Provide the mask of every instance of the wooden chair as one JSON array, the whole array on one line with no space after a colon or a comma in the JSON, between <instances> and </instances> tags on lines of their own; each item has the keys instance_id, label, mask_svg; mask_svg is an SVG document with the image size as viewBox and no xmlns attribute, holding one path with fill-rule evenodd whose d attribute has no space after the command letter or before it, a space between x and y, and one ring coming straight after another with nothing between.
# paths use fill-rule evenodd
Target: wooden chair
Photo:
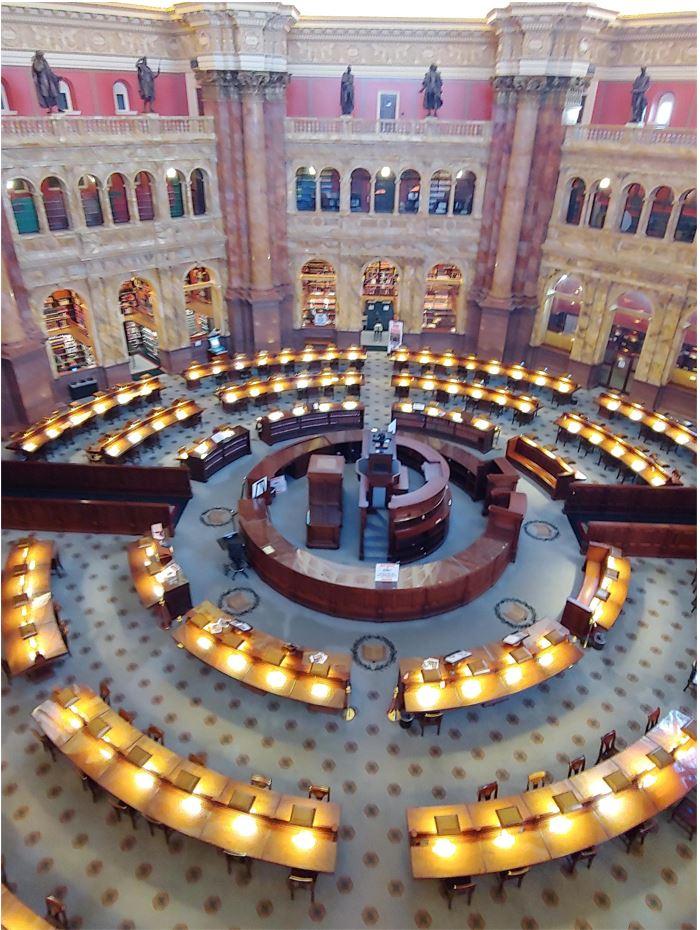
<instances>
[{"instance_id":1,"label":"wooden chair","mask_svg":"<svg viewBox=\"0 0 700 930\"><path fill-rule=\"evenodd\" d=\"M0 856L0 879L3 885L7 886L9 884L6 869L6 865L5 856L3 852Z\"/></svg>"},{"instance_id":2,"label":"wooden chair","mask_svg":"<svg viewBox=\"0 0 700 930\"><path fill-rule=\"evenodd\" d=\"M252 775L249 783L255 787L266 790L271 790L272 780L268 777L263 775L256 774Z\"/></svg>"},{"instance_id":3,"label":"wooden chair","mask_svg":"<svg viewBox=\"0 0 700 930\"><path fill-rule=\"evenodd\" d=\"M694 660L688 679L684 688L684 692L690 689L696 693L697 662Z\"/></svg>"},{"instance_id":4,"label":"wooden chair","mask_svg":"<svg viewBox=\"0 0 700 930\"><path fill-rule=\"evenodd\" d=\"M101 796L102 790L98 784L86 774L80 771L80 776L83 790L91 792L93 803L97 803Z\"/></svg>"},{"instance_id":5,"label":"wooden chair","mask_svg":"<svg viewBox=\"0 0 700 930\"><path fill-rule=\"evenodd\" d=\"M585 770L586 764L585 756L582 755L569 761L568 773L567 774L567 779L574 775L578 774Z\"/></svg>"},{"instance_id":6,"label":"wooden chair","mask_svg":"<svg viewBox=\"0 0 700 930\"><path fill-rule=\"evenodd\" d=\"M136 716L136 712L129 712L122 708L119 708L118 715L128 723L132 724Z\"/></svg>"},{"instance_id":7,"label":"wooden chair","mask_svg":"<svg viewBox=\"0 0 700 930\"><path fill-rule=\"evenodd\" d=\"M66 573L64 568L61 562L59 554L56 551L51 562L51 574L55 574L59 577L64 577Z\"/></svg>"},{"instance_id":8,"label":"wooden chair","mask_svg":"<svg viewBox=\"0 0 700 930\"><path fill-rule=\"evenodd\" d=\"M291 899L294 900L294 896L295 890L310 890L311 902L315 904L315 886L317 878L317 873L315 872L302 869L292 869L287 879L287 883L290 891Z\"/></svg>"},{"instance_id":9,"label":"wooden chair","mask_svg":"<svg viewBox=\"0 0 700 930\"><path fill-rule=\"evenodd\" d=\"M50 895L45 898L46 914L47 920L56 927L68 929L69 925L67 916L64 904L56 897Z\"/></svg>"},{"instance_id":10,"label":"wooden chair","mask_svg":"<svg viewBox=\"0 0 700 930\"><path fill-rule=\"evenodd\" d=\"M496 781L488 783L479 788L477 794L477 801L487 801L498 797L498 784Z\"/></svg>"},{"instance_id":11,"label":"wooden chair","mask_svg":"<svg viewBox=\"0 0 700 930\"><path fill-rule=\"evenodd\" d=\"M660 707L657 707L649 713L647 717L647 721L645 729L645 734L658 724L660 716Z\"/></svg>"},{"instance_id":12,"label":"wooden chair","mask_svg":"<svg viewBox=\"0 0 700 930\"><path fill-rule=\"evenodd\" d=\"M597 847L592 846L573 853L567 857L569 864L568 872L573 875L579 862L586 862L587 867L589 870L597 854Z\"/></svg>"},{"instance_id":13,"label":"wooden chair","mask_svg":"<svg viewBox=\"0 0 700 930\"><path fill-rule=\"evenodd\" d=\"M226 861L227 871L229 875L232 873L232 869L234 865L244 866L246 875L249 879L252 878L252 859L247 855L224 851L223 852Z\"/></svg>"},{"instance_id":14,"label":"wooden chair","mask_svg":"<svg viewBox=\"0 0 700 930\"><path fill-rule=\"evenodd\" d=\"M48 737L41 731L34 728L33 727L32 732L44 749L51 757L54 762L56 761L56 750L54 745Z\"/></svg>"},{"instance_id":15,"label":"wooden chair","mask_svg":"<svg viewBox=\"0 0 700 930\"><path fill-rule=\"evenodd\" d=\"M138 820L138 814L136 810L121 800L111 795L107 795L108 802L114 811L119 822L121 822L121 818L122 814L127 814L130 818L134 830L137 830Z\"/></svg>"},{"instance_id":16,"label":"wooden chair","mask_svg":"<svg viewBox=\"0 0 700 930\"><path fill-rule=\"evenodd\" d=\"M537 771L528 775L526 787L526 791L534 790L549 784L551 779L546 771Z\"/></svg>"},{"instance_id":17,"label":"wooden chair","mask_svg":"<svg viewBox=\"0 0 700 930\"><path fill-rule=\"evenodd\" d=\"M58 629L69 656L71 653L69 640L70 630L70 626L67 620L59 619L57 621Z\"/></svg>"},{"instance_id":18,"label":"wooden chair","mask_svg":"<svg viewBox=\"0 0 700 930\"><path fill-rule=\"evenodd\" d=\"M657 826L653 821L649 820L641 824L622 834L622 839L626 846L626 851L629 854L633 845L638 842L640 848L644 843L645 839L648 834L657 831Z\"/></svg>"},{"instance_id":19,"label":"wooden chair","mask_svg":"<svg viewBox=\"0 0 700 930\"><path fill-rule=\"evenodd\" d=\"M155 831L158 829L162 831L165 839L166 844L169 848L170 837L173 832L172 828L167 825L160 822L149 817L144 814L143 816L148 826L150 835L155 837Z\"/></svg>"},{"instance_id":20,"label":"wooden chair","mask_svg":"<svg viewBox=\"0 0 700 930\"><path fill-rule=\"evenodd\" d=\"M320 786L310 785L308 791L308 798L320 801L330 801L331 790L329 786Z\"/></svg>"},{"instance_id":21,"label":"wooden chair","mask_svg":"<svg viewBox=\"0 0 700 930\"><path fill-rule=\"evenodd\" d=\"M146 735L150 738L155 742L159 743L160 745L164 745L164 731L156 726L154 725L149 725L145 731Z\"/></svg>"},{"instance_id":22,"label":"wooden chair","mask_svg":"<svg viewBox=\"0 0 700 930\"><path fill-rule=\"evenodd\" d=\"M206 767L207 763L207 755L204 751L199 753L190 753L188 756L188 760L193 763L201 766Z\"/></svg>"},{"instance_id":23,"label":"wooden chair","mask_svg":"<svg viewBox=\"0 0 700 930\"><path fill-rule=\"evenodd\" d=\"M683 798L672 808L669 821L678 823L688 834L690 840L692 841L697 829L697 803L690 797Z\"/></svg>"},{"instance_id":24,"label":"wooden chair","mask_svg":"<svg viewBox=\"0 0 700 930\"><path fill-rule=\"evenodd\" d=\"M0 666L5 675L9 684L12 680L12 675L9 664L6 659L0 659Z\"/></svg>"},{"instance_id":25,"label":"wooden chair","mask_svg":"<svg viewBox=\"0 0 700 930\"><path fill-rule=\"evenodd\" d=\"M467 905L470 905L474 893L476 889L476 883L472 881L471 876L465 876L456 878L442 879L442 887L448 900L448 909L451 910L454 897L459 896L466 896L467 900Z\"/></svg>"},{"instance_id":26,"label":"wooden chair","mask_svg":"<svg viewBox=\"0 0 700 930\"><path fill-rule=\"evenodd\" d=\"M506 870L499 872L499 883L497 889L497 894L502 891L506 882L515 881L518 888L521 887L524 877L529 871L529 867L525 866Z\"/></svg>"},{"instance_id":27,"label":"wooden chair","mask_svg":"<svg viewBox=\"0 0 700 930\"><path fill-rule=\"evenodd\" d=\"M601 737L598 757L596 761L596 764L607 759L617 751L616 742L616 730L612 730Z\"/></svg>"},{"instance_id":28,"label":"wooden chair","mask_svg":"<svg viewBox=\"0 0 700 930\"><path fill-rule=\"evenodd\" d=\"M426 728L432 726L436 728L438 737L440 735L441 725L444 714L438 711L439 712L429 712L423 713L418 716L418 720L421 732L421 736L423 736Z\"/></svg>"}]
</instances>

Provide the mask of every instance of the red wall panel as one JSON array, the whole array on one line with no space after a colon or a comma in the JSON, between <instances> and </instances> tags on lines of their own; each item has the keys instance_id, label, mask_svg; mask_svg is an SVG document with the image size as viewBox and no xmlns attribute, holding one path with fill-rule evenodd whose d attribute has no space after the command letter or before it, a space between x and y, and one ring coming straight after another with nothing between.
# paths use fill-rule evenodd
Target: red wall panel
<instances>
[{"instance_id":1,"label":"red wall panel","mask_svg":"<svg viewBox=\"0 0 700 930\"><path fill-rule=\"evenodd\" d=\"M631 81L599 81L591 121L594 124L624 125L629 121L631 113ZM650 112L654 112L655 104L664 93L673 92L675 99L670 125L674 128L696 128L696 83L691 81L654 81L652 76L652 83L647 96Z\"/></svg>"}]
</instances>

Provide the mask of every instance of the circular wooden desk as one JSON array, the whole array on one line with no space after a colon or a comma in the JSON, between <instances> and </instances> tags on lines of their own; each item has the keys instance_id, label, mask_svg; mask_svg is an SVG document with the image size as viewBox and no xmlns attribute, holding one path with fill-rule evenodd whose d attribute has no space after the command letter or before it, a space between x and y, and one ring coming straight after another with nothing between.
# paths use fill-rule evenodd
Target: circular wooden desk
<instances>
[{"instance_id":1,"label":"circular wooden desk","mask_svg":"<svg viewBox=\"0 0 700 930\"><path fill-rule=\"evenodd\" d=\"M294 545L278 532L270 520L267 503L261 498L253 500L248 497L253 483L263 477L269 478L286 473L296 477L303 477L311 454L341 452L352 460L359 457L362 443L362 430L336 432L328 436L317 436L285 447L262 459L247 475L242 498L238 501L238 522L251 564L268 584L288 598L313 609L335 616L379 622L418 619L451 610L474 599L494 584L514 557L523 513L516 507L490 505L485 533L467 548L442 560L402 567L397 585L374 584L374 566L354 566L335 563ZM397 439L400 456L402 446L409 455L421 446L438 452L450 462L455 457L464 460L463 450L447 442L433 439L426 445L400 433Z\"/></svg>"}]
</instances>

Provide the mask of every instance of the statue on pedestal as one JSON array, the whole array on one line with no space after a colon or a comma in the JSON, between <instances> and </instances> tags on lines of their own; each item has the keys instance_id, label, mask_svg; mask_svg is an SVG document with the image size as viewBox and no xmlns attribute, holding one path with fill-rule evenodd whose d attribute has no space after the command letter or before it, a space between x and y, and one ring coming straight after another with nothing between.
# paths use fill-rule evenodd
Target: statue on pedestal
<instances>
[{"instance_id":1,"label":"statue on pedestal","mask_svg":"<svg viewBox=\"0 0 700 930\"><path fill-rule=\"evenodd\" d=\"M647 107L647 102L646 93L650 86L650 79L646 72L646 67L642 66L639 74L635 79L632 87L631 98L631 117L630 122L635 123L642 123Z\"/></svg>"},{"instance_id":2,"label":"statue on pedestal","mask_svg":"<svg viewBox=\"0 0 700 930\"><path fill-rule=\"evenodd\" d=\"M31 66L33 79L39 104L49 112L50 114L55 106L58 112L64 112L60 105L59 77L53 72L42 51L35 51Z\"/></svg>"},{"instance_id":3,"label":"statue on pedestal","mask_svg":"<svg viewBox=\"0 0 700 930\"><path fill-rule=\"evenodd\" d=\"M341 112L343 116L348 116L352 115L354 108L354 77L351 71L351 67L349 65L341 77L340 98Z\"/></svg>"},{"instance_id":4,"label":"statue on pedestal","mask_svg":"<svg viewBox=\"0 0 700 930\"><path fill-rule=\"evenodd\" d=\"M144 112L153 112L153 104L155 100L155 81L160 73L160 63L155 74L149 66L146 57L142 57L136 61L136 66L139 88L139 94L144 103Z\"/></svg>"},{"instance_id":5,"label":"statue on pedestal","mask_svg":"<svg viewBox=\"0 0 700 930\"><path fill-rule=\"evenodd\" d=\"M424 91L424 107L428 112L428 116L437 116L437 110L443 105L442 94L442 80L436 64L431 64L428 71L424 77L419 93Z\"/></svg>"}]
</instances>

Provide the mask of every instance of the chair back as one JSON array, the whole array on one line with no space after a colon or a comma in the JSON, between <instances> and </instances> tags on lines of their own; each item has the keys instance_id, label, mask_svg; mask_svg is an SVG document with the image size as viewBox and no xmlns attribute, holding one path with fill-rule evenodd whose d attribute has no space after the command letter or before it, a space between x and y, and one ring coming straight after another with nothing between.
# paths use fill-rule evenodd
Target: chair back
<instances>
[{"instance_id":1,"label":"chair back","mask_svg":"<svg viewBox=\"0 0 700 930\"><path fill-rule=\"evenodd\" d=\"M658 724L660 716L660 707L657 707L648 714L645 732L646 733Z\"/></svg>"},{"instance_id":2,"label":"chair back","mask_svg":"<svg viewBox=\"0 0 700 930\"><path fill-rule=\"evenodd\" d=\"M585 770L586 764L585 756L579 756L569 761L569 766L567 776L567 778L580 773Z\"/></svg>"},{"instance_id":3,"label":"chair back","mask_svg":"<svg viewBox=\"0 0 700 930\"><path fill-rule=\"evenodd\" d=\"M134 712L129 712L122 708L119 708L118 715L127 722L131 724L134 720L136 715Z\"/></svg>"},{"instance_id":4,"label":"chair back","mask_svg":"<svg viewBox=\"0 0 700 930\"><path fill-rule=\"evenodd\" d=\"M546 771L538 771L530 774L527 780L526 791L528 791L543 787L550 782Z\"/></svg>"},{"instance_id":5,"label":"chair back","mask_svg":"<svg viewBox=\"0 0 700 930\"><path fill-rule=\"evenodd\" d=\"M148 737L164 746L164 734L163 730L154 725L149 725L145 732Z\"/></svg>"},{"instance_id":6,"label":"chair back","mask_svg":"<svg viewBox=\"0 0 700 930\"><path fill-rule=\"evenodd\" d=\"M271 790L272 780L268 777L263 775L255 774L251 776L250 782L252 786L263 789L267 790Z\"/></svg>"},{"instance_id":7,"label":"chair back","mask_svg":"<svg viewBox=\"0 0 700 930\"><path fill-rule=\"evenodd\" d=\"M495 781L481 786L478 790L477 797L477 801L487 801L498 797L498 783Z\"/></svg>"},{"instance_id":8,"label":"chair back","mask_svg":"<svg viewBox=\"0 0 700 930\"><path fill-rule=\"evenodd\" d=\"M207 766L207 755L204 751L199 753L190 753L187 760L197 765L203 766Z\"/></svg>"},{"instance_id":9,"label":"chair back","mask_svg":"<svg viewBox=\"0 0 700 930\"><path fill-rule=\"evenodd\" d=\"M106 680L104 680L99 683L99 695L102 700L109 703L110 698L111 694L111 690Z\"/></svg>"},{"instance_id":10,"label":"chair back","mask_svg":"<svg viewBox=\"0 0 700 930\"><path fill-rule=\"evenodd\" d=\"M331 790L329 786L322 786L310 785L308 791L309 798L321 801L330 801L330 792Z\"/></svg>"},{"instance_id":11,"label":"chair back","mask_svg":"<svg viewBox=\"0 0 700 930\"><path fill-rule=\"evenodd\" d=\"M601 737L599 756L599 760L604 759L613 754L616 750L616 730L612 730Z\"/></svg>"},{"instance_id":12,"label":"chair back","mask_svg":"<svg viewBox=\"0 0 700 930\"><path fill-rule=\"evenodd\" d=\"M50 895L45 897L46 914L49 919L56 922L60 927L68 927L68 923L65 908L62 902L56 897Z\"/></svg>"}]
</instances>

